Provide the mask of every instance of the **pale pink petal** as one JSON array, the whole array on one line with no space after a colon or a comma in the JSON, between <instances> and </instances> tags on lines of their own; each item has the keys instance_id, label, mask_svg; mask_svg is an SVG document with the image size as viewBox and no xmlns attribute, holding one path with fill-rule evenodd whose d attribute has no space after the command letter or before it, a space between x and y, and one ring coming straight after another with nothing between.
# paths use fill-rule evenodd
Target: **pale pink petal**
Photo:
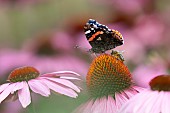
<instances>
[{"instance_id":1,"label":"pale pink petal","mask_svg":"<svg viewBox=\"0 0 170 113\"><path fill-rule=\"evenodd\" d=\"M169 107L170 103L169 98L170 100L170 93L169 92L165 92L164 96L162 100L161 111L163 113L170 113L170 108Z\"/></svg>"},{"instance_id":2,"label":"pale pink petal","mask_svg":"<svg viewBox=\"0 0 170 113\"><path fill-rule=\"evenodd\" d=\"M138 113L139 111L140 105L145 103L144 100L145 99L141 99L141 101L139 98L144 98L148 95L146 94L150 94L146 92L147 93L142 93L144 92L140 93L137 94L124 104L121 108L118 113L129 113L129 111L132 113ZM136 101L137 100L139 101Z\"/></svg>"},{"instance_id":3,"label":"pale pink petal","mask_svg":"<svg viewBox=\"0 0 170 113\"><path fill-rule=\"evenodd\" d=\"M72 71L59 71L57 72L47 73L40 76L48 77L59 76L76 76L74 75L79 76L80 76L80 75Z\"/></svg>"},{"instance_id":4,"label":"pale pink petal","mask_svg":"<svg viewBox=\"0 0 170 113\"><path fill-rule=\"evenodd\" d=\"M71 82L67 80L58 78L54 78L44 77L44 78L49 80L60 84L68 87L75 90L76 92L80 92L80 89L75 85Z\"/></svg>"},{"instance_id":5,"label":"pale pink petal","mask_svg":"<svg viewBox=\"0 0 170 113\"><path fill-rule=\"evenodd\" d=\"M158 92L156 91L154 92L150 92L150 95L149 93L147 97L146 95L144 99L143 97L143 100L144 104L142 105L141 103L139 111L142 111L147 113L151 113L154 111L150 109L154 108L153 107L155 108L153 109L159 109L154 107L156 105L156 103L158 95L157 96ZM156 95L156 99L155 97ZM154 104L155 102L155 105Z\"/></svg>"},{"instance_id":6,"label":"pale pink petal","mask_svg":"<svg viewBox=\"0 0 170 113\"><path fill-rule=\"evenodd\" d=\"M101 106L102 110L100 110L107 113L107 105L106 107L107 103L107 97L102 98L100 99L100 103L102 107Z\"/></svg>"},{"instance_id":7,"label":"pale pink petal","mask_svg":"<svg viewBox=\"0 0 170 113\"><path fill-rule=\"evenodd\" d=\"M3 91L0 95L0 103L10 94L12 90L15 86L17 84L13 83L9 85L3 90Z\"/></svg>"},{"instance_id":8,"label":"pale pink petal","mask_svg":"<svg viewBox=\"0 0 170 113\"><path fill-rule=\"evenodd\" d=\"M4 83L6 84L2 84L0 87L0 93L9 86L10 83Z\"/></svg>"},{"instance_id":9,"label":"pale pink petal","mask_svg":"<svg viewBox=\"0 0 170 113\"><path fill-rule=\"evenodd\" d=\"M146 90L138 94L133 97L123 105L123 106L118 113L159 113L161 110L161 105L163 104L162 101L165 95L164 92L161 92L155 91ZM168 107L167 107L168 109L170 108ZM162 113L164 113L163 111Z\"/></svg>"},{"instance_id":10,"label":"pale pink petal","mask_svg":"<svg viewBox=\"0 0 170 113\"><path fill-rule=\"evenodd\" d=\"M81 80L81 79L73 77L60 76L61 79L65 79L74 80Z\"/></svg>"},{"instance_id":11,"label":"pale pink petal","mask_svg":"<svg viewBox=\"0 0 170 113\"><path fill-rule=\"evenodd\" d=\"M122 93L124 93L124 97L126 95L128 99L132 97L136 94L145 90L147 90L145 88L137 87L138 86L134 86L131 88L123 91Z\"/></svg>"},{"instance_id":12,"label":"pale pink petal","mask_svg":"<svg viewBox=\"0 0 170 113\"><path fill-rule=\"evenodd\" d=\"M146 101L145 98L147 98L151 96L150 93L151 92L146 91L144 94L143 92L138 94L135 96L134 95L134 99L132 96L133 100L132 105L131 104L131 109L134 109L133 112L134 113L138 112L141 113L141 109L140 111L141 107L141 105L144 105ZM131 99L130 98L130 100L131 100ZM139 101L136 101L137 100ZM129 100L129 102L130 102L130 101Z\"/></svg>"},{"instance_id":13,"label":"pale pink petal","mask_svg":"<svg viewBox=\"0 0 170 113\"><path fill-rule=\"evenodd\" d=\"M100 100L101 99L96 99L93 104L93 106L91 106L91 113L95 113L96 112L101 113L98 111L101 111L100 107L101 109Z\"/></svg>"},{"instance_id":14,"label":"pale pink petal","mask_svg":"<svg viewBox=\"0 0 170 113\"><path fill-rule=\"evenodd\" d=\"M107 107L107 113L115 113L117 110L115 101L112 96L108 96Z\"/></svg>"},{"instance_id":15,"label":"pale pink petal","mask_svg":"<svg viewBox=\"0 0 170 113\"><path fill-rule=\"evenodd\" d=\"M65 87L59 84L53 82L46 79L42 79L42 80L48 87L54 91L59 93L62 94L66 95L70 97L76 98L78 96L76 92L73 90L67 87Z\"/></svg>"},{"instance_id":16,"label":"pale pink petal","mask_svg":"<svg viewBox=\"0 0 170 113\"><path fill-rule=\"evenodd\" d=\"M163 91L159 92L158 91L154 91L154 92L158 92L152 95L154 98L152 102L148 103L149 104L151 105L145 107L146 111L148 109L150 109L146 112L148 113L152 113L150 112L156 113L156 112L160 113L161 111L161 106L164 95L164 92ZM149 108L149 107L150 107L151 108Z\"/></svg>"},{"instance_id":17,"label":"pale pink petal","mask_svg":"<svg viewBox=\"0 0 170 113\"><path fill-rule=\"evenodd\" d=\"M118 110L124 103L128 101L128 99L124 96L121 94L117 94L116 92L115 96L116 106Z\"/></svg>"},{"instance_id":18,"label":"pale pink petal","mask_svg":"<svg viewBox=\"0 0 170 113\"><path fill-rule=\"evenodd\" d=\"M28 81L28 83L30 87L30 88L33 92L43 95L41 96L45 96L48 97L50 94L50 90L45 84L40 81L42 80L33 80L35 79Z\"/></svg>"},{"instance_id":19,"label":"pale pink petal","mask_svg":"<svg viewBox=\"0 0 170 113\"><path fill-rule=\"evenodd\" d=\"M23 88L24 87L23 82L18 82L14 83L16 84L14 88L12 89L11 94L12 94L16 91Z\"/></svg>"},{"instance_id":20,"label":"pale pink petal","mask_svg":"<svg viewBox=\"0 0 170 113\"><path fill-rule=\"evenodd\" d=\"M24 87L20 90L18 92L19 101L20 101L24 109L25 108L31 103L31 98L28 84L26 84L28 83L24 81L23 83Z\"/></svg>"},{"instance_id":21,"label":"pale pink petal","mask_svg":"<svg viewBox=\"0 0 170 113\"><path fill-rule=\"evenodd\" d=\"M107 110L107 97L101 97L103 98L99 98L95 100L93 106L91 107L92 111L91 113L108 113Z\"/></svg>"},{"instance_id":22,"label":"pale pink petal","mask_svg":"<svg viewBox=\"0 0 170 113\"><path fill-rule=\"evenodd\" d=\"M141 92L147 89L145 88L140 87L136 86L131 87L135 90L139 91L137 92Z\"/></svg>"}]
</instances>

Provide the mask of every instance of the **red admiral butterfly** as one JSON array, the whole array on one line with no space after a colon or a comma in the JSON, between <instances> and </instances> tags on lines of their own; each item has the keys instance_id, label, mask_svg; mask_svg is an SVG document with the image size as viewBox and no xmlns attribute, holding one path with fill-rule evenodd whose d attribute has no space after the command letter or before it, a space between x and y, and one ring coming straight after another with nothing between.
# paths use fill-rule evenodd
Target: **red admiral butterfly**
<instances>
[{"instance_id":1,"label":"red admiral butterfly","mask_svg":"<svg viewBox=\"0 0 170 113\"><path fill-rule=\"evenodd\" d=\"M106 26L99 23L95 20L91 19L89 19L89 21L85 24L84 29L86 37L92 47L90 50L91 52L98 53L103 53L108 50L110 50L114 48L123 44L124 42L123 37L119 31L110 29Z\"/></svg>"}]
</instances>

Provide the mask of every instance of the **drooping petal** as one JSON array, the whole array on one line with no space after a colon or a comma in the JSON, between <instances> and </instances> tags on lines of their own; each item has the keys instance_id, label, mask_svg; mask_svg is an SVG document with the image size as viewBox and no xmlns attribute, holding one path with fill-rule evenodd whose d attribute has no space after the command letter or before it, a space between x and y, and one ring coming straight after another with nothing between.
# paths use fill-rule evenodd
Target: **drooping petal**
<instances>
[{"instance_id":1,"label":"drooping petal","mask_svg":"<svg viewBox=\"0 0 170 113\"><path fill-rule=\"evenodd\" d=\"M28 83L30 87L31 90L36 93L40 94L40 95L48 97L50 94L50 90L47 86L46 84L45 86L45 84L40 81L42 80L31 80L29 81L28 82Z\"/></svg>"},{"instance_id":2,"label":"drooping petal","mask_svg":"<svg viewBox=\"0 0 170 113\"><path fill-rule=\"evenodd\" d=\"M74 75L79 76L81 76L79 74L72 71L60 71L56 72L48 73L41 75L43 77L47 77L60 76L70 76L68 77L72 76L76 76Z\"/></svg>"},{"instance_id":3,"label":"drooping petal","mask_svg":"<svg viewBox=\"0 0 170 113\"><path fill-rule=\"evenodd\" d=\"M14 83L16 84L14 88L13 88L11 92L12 94L16 91L23 88L24 87L23 82L18 82Z\"/></svg>"},{"instance_id":4,"label":"drooping petal","mask_svg":"<svg viewBox=\"0 0 170 113\"><path fill-rule=\"evenodd\" d=\"M66 95L70 97L76 98L78 96L76 92L73 90L67 87L62 86L64 85L60 85L58 84L53 82L46 79L42 79L42 80L48 87L54 91L59 93L62 94Z\"/></svg>"},{"instance_id":5,"label":"drooping petal","mask_svg":"<svg viewBox=\"0 0 170 113\"><path fill-rule=\"evenodd\" d=\"M23 84L24 85L23 88L18 91L18 94L19 100L21 103L24 109L25 108L31 103L31 98L28 84L26 84L28 83L24 81Z\"/></svg>"},{"instance_id":6,"label":"drooping petal","mask_svg":"<svg viewBox=\"0 0 170 113\"><path fill-rule=\"evenodd\" d=\"M10 83L4 83L6 84L2 84L0 87L0 93L9 86Z\"/></svg>"},{"instance_id":7,"label":"drooping petal","mask_svg":"<svg viewBox=\"0 0 170 113\"><path fill-rule=\"evenodd\" d=\"M71 82L67 80L58 78L54 78L44 77L44 78L52 81L56 83L58 83L62 85L66 86L76 91L76 92L80 92L80 89L75 85Z\"/></svg>"},{"instance_id":8,"label":"drooping petal","mask_svg":"<svg viewBox=\"0 0 170 113\"><path fill-rule=\"evenodd\" d=\"M13 83L9 85L3 90L3 91L0 95L0 103L10 94L12 90L15 86L17 84Z\"/></svg>"}]
</instances>

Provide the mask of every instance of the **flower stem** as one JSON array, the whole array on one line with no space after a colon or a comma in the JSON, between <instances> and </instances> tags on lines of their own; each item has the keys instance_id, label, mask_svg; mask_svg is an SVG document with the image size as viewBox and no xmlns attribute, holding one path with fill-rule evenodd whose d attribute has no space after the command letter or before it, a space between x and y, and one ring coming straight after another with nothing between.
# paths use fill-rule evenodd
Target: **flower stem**
<instances>
[{"instance_id":1,"label":"flower stem","mask_svg":"<svg viewBox=\"0 0 170 113\"><path fill-rule=\"evenodd\" d=\"M28 113L36 113L33 103L32 99L32 95L31 98L31 102L29 106L28 107Z\"/></svg>"}]
</instances>

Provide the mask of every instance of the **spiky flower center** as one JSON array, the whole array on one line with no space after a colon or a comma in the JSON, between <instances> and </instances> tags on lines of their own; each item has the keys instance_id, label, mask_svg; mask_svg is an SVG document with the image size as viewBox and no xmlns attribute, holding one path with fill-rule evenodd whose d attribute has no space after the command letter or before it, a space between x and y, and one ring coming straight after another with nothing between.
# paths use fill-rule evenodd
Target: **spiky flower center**
<instances>
[{"instance_id":1,"label":"spiky flower center","mask_svg":"<svg viewBox=\"0 0 170 113\"><path fill-rule=\"evenodd\" d=\"M163 91L170 91L170 75L160 75L152 79L149 83L150 86L152 90Z\"/></svg>"},{"instance_id":2,"label":"spiky flower center","mask_svg":"<svg viewBox=\"0 0 170 113\"><path fill-rule=\"evenodd\" d=\"M39 76L39 74L40 74L38 70L33 67L25 66L27 67L22 67L14 69L10 74L8 78L8 79L10 82L14 82L29 81L31 79L33 79Z\"/></svg>"},{"instance_id":3,"label":"spiky flower center","mask_svg":"<svg viewBox=\"0 0 170 113\"><path fill-rule=\"evenodd\" d=\"M88 89L90 93L93 97L100 97L104 96L113 95L113 97L116 92L120 92L128 88L133 84L132 81L131 75L128 69L123 63L123 62L119 60L113 56L105 54L103 54L93 60L90 67L86 78L87 86Z\"/></svg>"}]
</instances>

